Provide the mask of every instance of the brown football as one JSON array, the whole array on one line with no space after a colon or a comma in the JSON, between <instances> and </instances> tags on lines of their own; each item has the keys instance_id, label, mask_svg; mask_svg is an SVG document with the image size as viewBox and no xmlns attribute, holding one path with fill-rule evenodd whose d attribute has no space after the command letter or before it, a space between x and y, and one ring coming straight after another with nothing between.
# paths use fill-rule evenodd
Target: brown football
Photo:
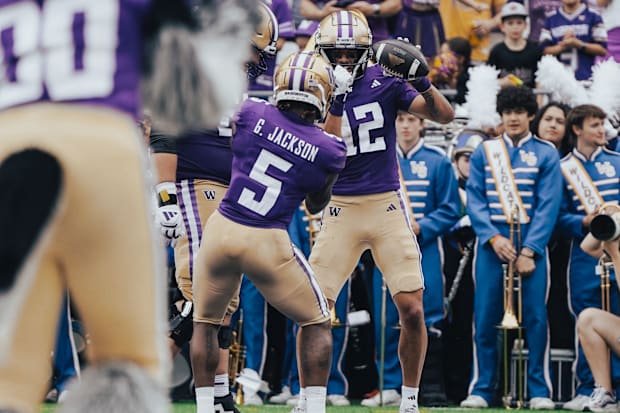
<instances>
[{"instance_id":1,"label":"brown football","mask_svg":"<svg viewBox=\"0 0 620 413\"><path fill-rule=\"evenodd\" d=\"M421 50L416 46L403 40L397 39L388 39L373 44L374 60L389 74L407 80L413 80L428 75L429 68L425 58Z\"/></svg>"}]
</instances>

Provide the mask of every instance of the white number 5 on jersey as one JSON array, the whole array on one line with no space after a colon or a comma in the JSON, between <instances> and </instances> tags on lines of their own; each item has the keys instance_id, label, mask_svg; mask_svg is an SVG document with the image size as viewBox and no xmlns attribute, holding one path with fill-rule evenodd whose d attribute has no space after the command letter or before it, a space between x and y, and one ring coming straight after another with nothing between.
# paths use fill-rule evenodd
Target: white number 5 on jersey
<instances>
[{"instance_id":1,"label":"white number 5 on jersey","mask_svg":"<svg viewBox=\"0 0 620 413\"><path fill-rule=\"evenodd\" d=\"M249 175L250 178L266 187L262 199L258 200L255 199L257 194L253 191L244 187L237 202L263 217L273 208L279 196L282 186L282 182L266 174L270 165L283 172L287 172L291 168L293 164L266 150L262 149Z\"/></svg>"}]
</instances>

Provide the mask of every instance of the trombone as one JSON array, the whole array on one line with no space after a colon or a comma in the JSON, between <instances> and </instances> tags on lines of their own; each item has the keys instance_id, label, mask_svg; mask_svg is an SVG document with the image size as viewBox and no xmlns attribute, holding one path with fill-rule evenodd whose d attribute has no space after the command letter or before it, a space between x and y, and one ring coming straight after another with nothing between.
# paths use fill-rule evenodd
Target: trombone
<instances>
[{"instance_id":1,"label":"trombone","mask_svg":"<svg viewBox=\"0 0 620 413\"><path fill-rule=\"evenodd\" d=\"M498 328L502 330L503 336L503 349L504 393L502 399L505 408L509 409L513 407L519 409L523 407L524 397L524 364L522 348L523 339L522 334L522 276L516 272L514 260L506 264L502 264L503 274L503 286L504 312L502 320ZM509 388L509 363L512 352L512 347L508 342L508 330L517 330L518 337L517 346L518 351L517 370L517 399L513 401L513 396ZM510 215L509 238L518 252L521 246L521 227L519 206L516 204L511 207Z\"/></svg>"},{"instance_id":2,"label":"trombone","mask_svg":"<svg viewBox=\"0 0 620 413\"><path fill-rule=\"evenodd\" d=\"M610 290L611 286L610 277L610 269L613 265L613 262L605 255L601 257L596 267L596 274L600 276L601 304L601 310L609 312L611 307L610 302Z\"/></svg>"},{"instance_id":3,"label":"trombone","mask_svg":"<svg viewBox=\"0 0 620 413\"><path fill-rule=\"evenodd\" d=\"M236 331L233 331L233 341L229 348L229 369L228 373L231 386L237 386L236 398L235 403L239 405L244 405L242 386L241 383L237 382L237 378L242 370L245 368L246 348L243 342L242 336L244 319L243 314L243 310L240 310L240 317L237 322Z\"/></svg>"},{"instance_id":4,"label":"trombone","mask_svg":"<svg viewBox=\"0 0 620 413\"><path fill-rule=\"evenodd\" d=\"M595 238L605 241L617 238L619 230L617 216L620 212L620 206L613 203L605 203L598 209L598 214L593 220L590 227L590 231ZM599 260L595 271L596 275L600 276L601 304L602 311L610 311L610 291L611 287L610 276L610 269L614 264L605 253Z\"/></svg>"}]
</instances>

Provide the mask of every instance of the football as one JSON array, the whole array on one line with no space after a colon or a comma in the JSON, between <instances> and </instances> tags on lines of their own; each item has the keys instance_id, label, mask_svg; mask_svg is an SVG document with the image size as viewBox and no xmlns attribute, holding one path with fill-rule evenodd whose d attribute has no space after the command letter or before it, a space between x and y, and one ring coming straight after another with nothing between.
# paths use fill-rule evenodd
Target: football
<instances>
[{"instance_id":1,"label":"football","mask_svg":"<svg viewBox=\"0 0 620 413\"><path fill-rule=\"evenodd\" d=\"M387 74L410 81L422 77L427 76L429 72L429 68L425 58L421 50L416 46L406 41L398 39L389 39L377 42L373 45L374 59L383 69Z\"/></svg>"}]
</instances>

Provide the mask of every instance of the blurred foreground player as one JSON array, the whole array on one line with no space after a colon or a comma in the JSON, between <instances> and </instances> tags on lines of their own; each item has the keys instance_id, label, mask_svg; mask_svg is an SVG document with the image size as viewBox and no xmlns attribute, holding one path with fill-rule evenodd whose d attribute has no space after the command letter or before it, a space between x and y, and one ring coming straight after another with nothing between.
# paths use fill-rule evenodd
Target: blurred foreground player
<instances>
[{"instance_id":1,"label":"blurred foreground player","mask_svg":"<svg viewBox=\"0 0 620 413\"><path fill-rule=\"evenodd\" d=\"M147 77L149 105L172 128L190 127L192 113L179 114L159 104L162 94L178 104L205 100L215 116L225 109L208 67L199 57L203 52L200 40L217 39L237 45L236 35L248 39L256 16L250 2L230 1L225 6L192 14L182 2L134 0L64 1L55 0L33 1L1 0L0 21L3 73L0 83L0 181L3 189L0 198L0 228L5 235L0 242L0 405L0 412L35 413L46 390L57 322L65 289L69 290L90 335L90 366L60 408L64 412L119 413L123 412L154 413L170 411L165 395L169 365L166 349L165 285L163 251L151 223L145 144L134 122L140 110L140 80ZM229 58L249 55L249 48L243 53L219 56L218 64L238 64ZM221 24L230 24L230 10L235 10L235 32L225 32ZM201 19L209 17L221 22L202 31ZM174 80L193 78L196 88L181 87ZM177 57L173 60L161 59L162 55ZM231 75L231 81L244 82Z\"/></svg>"}]
</instances>

